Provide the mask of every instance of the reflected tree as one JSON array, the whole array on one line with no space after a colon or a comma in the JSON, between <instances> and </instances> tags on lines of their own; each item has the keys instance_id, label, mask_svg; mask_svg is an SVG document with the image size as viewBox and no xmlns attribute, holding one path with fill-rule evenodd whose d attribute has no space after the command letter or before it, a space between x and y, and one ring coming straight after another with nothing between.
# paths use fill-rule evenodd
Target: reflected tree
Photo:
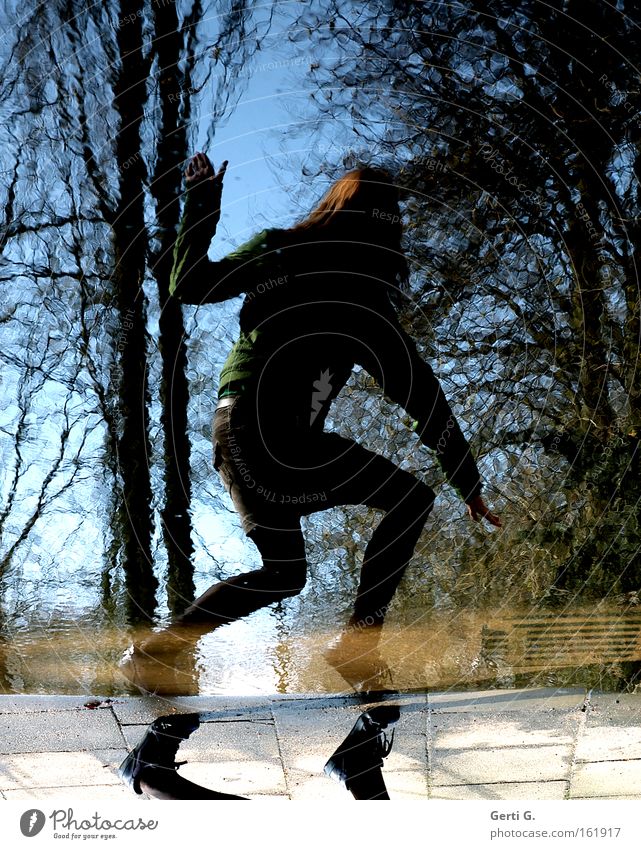
<instances>
[{"instance_id":1,"label":"reflected tree","mask_svg":"<svg viewBox=\"0 0 641 849\"><path fill-rule=\"evenodd\" d=\"M356 5L337 0L302 10L290 37L315 44L309 77L312 107L303 115L316 126L319 149L333 132L338 156L321 164L312 154L304 164L306 174L335 173L371 158L393 170L405 195L408 253L413 261L412 298L405 311L406 322L436 366L487 474L511 514L505 532L488 547L474 532L454 532L458 555L437 544L458 590L468 584L470 600L488 588L515 596L584 591L600 595L636 589L641 583L639 505L640 343L638 258L641 245L639 229L640 92L635 64L641 37L635 22L636 4L623 2L615 7L591 0L418 4L401 0L378 0ZM364 436L382 451L388 442L374 418ZM344 419L354 428L349 402ZM406 438L401 456L410 454Z\"/></svg>"},{"instance_id":2,"label":"reflected tree","mask_svg":"<svg viewBox=\"0 0 641 849\"><path fill-rule=\"evenodd\" d=\"M221 119L233 98L243 60L255 50L250 4L234 2L209 7L135 0L89 6L70 0L55 0L45 8L37 4L25 8L19 24L4 20L9 45L0 55L4 111L1 200L0 321L3 333L2 452L5 470L0 507L0 576L31 586L37 603L54 604L37 594L45 578L85 572L81 581L99 587L99 597L77 599L80 607L99 604L107 617L133 622L157 617L159 578L166 569L169 608L176 611L194 596L193 578L186 333L179 305L166 299L172 245L179 218L182 167L198 133L199 110ZM211 69L220 61L226 69L224 91Z\"/></svg>"}]
</instances>

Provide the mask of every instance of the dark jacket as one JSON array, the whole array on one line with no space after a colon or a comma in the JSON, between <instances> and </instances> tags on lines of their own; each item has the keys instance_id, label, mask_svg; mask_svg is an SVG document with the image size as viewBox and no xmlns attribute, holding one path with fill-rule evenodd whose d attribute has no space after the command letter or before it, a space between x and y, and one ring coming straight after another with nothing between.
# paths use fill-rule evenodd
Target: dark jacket
<instances>
[{"instance_id":1,"label":"dark jacket","mask_svg":"<svg viewBox=\"0 0 641 849\"><path fill-rule=\"evenodd\" d=\"M330 405L349 378L356 364L361 366L375 379L386 396L403 407L416 422L416 431L422 442L435 451L448 480L466 501L481 492L480 478L473 456L431 367L421 358L412 339L402 329L389 296L385 249L374 246L359 246L347 241L313 242L279 229L264 230L226 258L214 263L207 258L208 247L215 230L217 215L207 214L207 196L202 185L189 192L175 248L170 292L184 303L214 303L245 293L240 315L241 334L222 370L219 394L248 394L264 433L273 421L281 437L299 440L321 431Z\"/></svg>"}]
</instances>

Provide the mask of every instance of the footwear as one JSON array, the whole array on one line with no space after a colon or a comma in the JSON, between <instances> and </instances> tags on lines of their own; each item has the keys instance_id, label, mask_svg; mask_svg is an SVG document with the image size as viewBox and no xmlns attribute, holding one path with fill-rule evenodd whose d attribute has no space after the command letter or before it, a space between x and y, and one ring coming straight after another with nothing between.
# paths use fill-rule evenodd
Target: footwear
<instances>
[{"instance_id":1,"label":"footwear","mask_svg":"<svg viewBox=\"0 0 641 849\"><path fill-rule=\"evenodd\" d=\"M325 659L358 694L372 693L389 694L397 692L393 687L392 672L377 647L379 634L357 633L346 631L323 653Z\"/></svg>"},{"instance_id":2,"label":"footwear","mask_svg":"<svg viewBox=\"0 0 641 849\"><path fill-rule=\"evenodd\" d=\"M400 708L396 705L383 704L375 706L363 712L348 735L324 766L324 771L327 776L345 784L348 791L352 782L366 773L383 768L383 758L388 756L392 748L394 733L392 728L389 738L385 730L397 722L400 716Z\"/></svg>"},{"instance_id":3,"label":"footwear","mask_svg":"<svg viewBox=\"0 0 641 849\"><path fill-rule=\"evenodd\" d=\"M118 768L118 773L121 778L136 794L141 795L140 780L142 771L147 767L161 768L175 770L186 761L176 763L175 758L182 740L187 739L200 725L199 713L191 713L157 718L150 726L142 740L129 754Z\"/></svg>"},{"instance_id":4,"label":"footwear","mask_svg":"<svg viewBox=\"0 0 641 849\"><path fill-rule=\"evenodd\" d=\"M125 651L118 664L118 671L126 680L132 691L145 695L184 696L197 694L198 690L197 674L193 660L193 654L183 647L182 654L169 651L155 655L147 652L144 646L133 644Z\"/></svg>"}]
</instances>

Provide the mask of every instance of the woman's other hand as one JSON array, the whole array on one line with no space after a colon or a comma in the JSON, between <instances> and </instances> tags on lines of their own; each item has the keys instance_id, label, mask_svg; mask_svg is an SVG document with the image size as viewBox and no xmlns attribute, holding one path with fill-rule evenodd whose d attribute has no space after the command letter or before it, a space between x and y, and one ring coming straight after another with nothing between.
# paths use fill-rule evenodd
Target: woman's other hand
<instances>
[{"instance_id":1,"label":"woman's other hand","mask_svg":"<svg viewBox=\"0 0 641 849\"><path fill-rule=\"evenodd\" d=\"M477 496L470 501L466 503L468 514L473 520L478 522L481 518L485 518L489 523L497 527L501 527L502 525L500 517L491 512L484 502L481 496Z\"/></svg>"}]
</instances>

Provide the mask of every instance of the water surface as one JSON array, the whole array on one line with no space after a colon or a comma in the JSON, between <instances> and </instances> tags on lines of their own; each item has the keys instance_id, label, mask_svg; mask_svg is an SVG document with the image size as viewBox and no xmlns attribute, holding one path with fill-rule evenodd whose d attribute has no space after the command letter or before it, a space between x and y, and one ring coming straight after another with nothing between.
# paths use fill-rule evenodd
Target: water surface
<instances>
[{"instance_id":1,"label":"water surface","mask_svg":"<svg viewBox=\"0 0 641 849\"><path fill-rule=\"evenodd\" d=\"M633 689L641 666L641 609L602 604L550 609L538 607L484 610L405 611L402 622L391 616L383 631L374 665L384 665L386 674L375 678L372 689L387 686L402 690L427 688L432 690L542 686L582 686L608 690ZM144 688L156 692L213 695L259 695L279 693L329 693L350 691L352 685L326 660L326 653L340 632L340 627L311 626L285 610L268 609L184 643L182 650L153 663ZM150 633L74 619L49 619L45 625L15 630L0 643L0 682L3 693L80 694L124 695L138 692L117 665L130 643Z\"/></svg>"}]
</instances>

